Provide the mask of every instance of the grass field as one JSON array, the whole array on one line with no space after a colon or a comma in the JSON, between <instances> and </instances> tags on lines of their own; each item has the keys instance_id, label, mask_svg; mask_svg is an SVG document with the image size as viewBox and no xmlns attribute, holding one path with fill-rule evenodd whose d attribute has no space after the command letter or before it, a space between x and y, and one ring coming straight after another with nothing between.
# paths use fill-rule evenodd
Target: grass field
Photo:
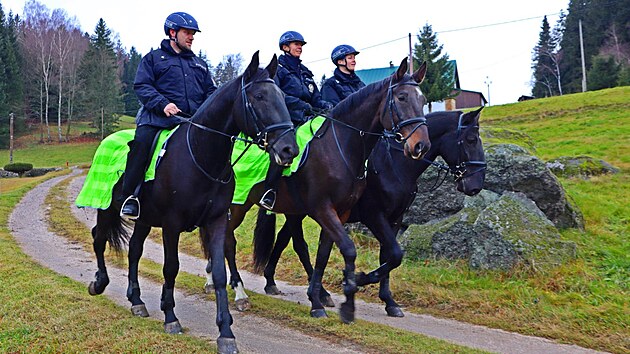
<instances>
[{"instance_id":1,"label":"grass field","mask_svg":"<svg viewBox=\"0 0 630 354\"><path fill-rule=\"evenodd\" d=\"M621 169L621 173L588 179L560 179L563 185L582 211L586 221L586 231L568 230L562 232L562 237L578 244L578 256L575 261L550 270L538 271L519 269L509 272L472 271L463 263L434 260L404 260L403 265L392 274L392 289L397 300L406 307L406 311L431 314L526 334L551 338L562 342L619 353L630 352L630 231L629 223L630 200L630 86L612 89L529 101L509 105L489 107L482 112L481 126L514 129L527 134L535 146L535 154L545 160L561 156L587 155L602 159ZM95 146L81 144L71 148L60 146L58 154L50 152L44 154L35 147L23 155L38 167L64 165L70 154L77 163L89 163ZM378 246L374 240L356 234L358 271L377 268ZM306 277L291 247L285 251L277 272L279 278L300 284L306 284ZM252 215L237 231L239 266L251 270L251 237L253 222ZM340 291L342 261L338 252L334 250L325 276L326 286L335 291ZM313 257L319 228L309 219L305 229ZM182 237L182 249L196 255L200 253L196 235ZM378 303L377 288L369 287L360 292L358 296ZM50 154L55 164L48 164L45 154ZM0 159L5 158L6 151L0 151Z\"/></svg>"}]
</instances>

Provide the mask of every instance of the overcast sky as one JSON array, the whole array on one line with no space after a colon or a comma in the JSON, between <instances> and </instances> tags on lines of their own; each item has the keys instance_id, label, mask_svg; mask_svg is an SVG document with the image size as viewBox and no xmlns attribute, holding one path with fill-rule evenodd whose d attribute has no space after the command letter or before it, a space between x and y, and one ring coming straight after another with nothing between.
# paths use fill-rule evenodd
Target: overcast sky
<instances>
[{"instance_id":1,"label":"overcast sky","mask_svg":"<svg viewBox=\"0 0 630 354\"><path fill-rule=\"evenodd\" d=\"M322 75L331 76L334 67L329 57L332 50L337 44L349 44L362 52L357 58L357 69L368 69L388 66L391 60L396 66L409 54L408 34L411 32L413 44L421 28L427 23L437 32L437 39L451 59L456 60L462 89L482 92L492 105L515 102L519 96L530 93L532 50L537 43L541 28L543 16L547 15L551 28L556 24L560 10L566 11L568 0L532 0L526 1L488 0L466 1L462 0L440 1L377 1L319 0L308 1L242 0L213 1L111 0L92 1L84 0L39 0L50 9L64 8L70 16L76 16L83 31L92 34L99 18L103 18L110 29L118 34L124 46L128 49L133 46L144 55L164 38L163 23L167 15L176 11L186 11L196 18L202 32L195 36L193 50L206 52L213 66L218 64L224 55L241 53L247 65L254 51L261 50L261 63L267 63L274 53L281 54L277 41L284 31L293 30L300 32L308 42L301 57L303 63L313 71L318 82ZM4 10L22 14L25 0L0 0Z\"/></svg>"}]
</instances>

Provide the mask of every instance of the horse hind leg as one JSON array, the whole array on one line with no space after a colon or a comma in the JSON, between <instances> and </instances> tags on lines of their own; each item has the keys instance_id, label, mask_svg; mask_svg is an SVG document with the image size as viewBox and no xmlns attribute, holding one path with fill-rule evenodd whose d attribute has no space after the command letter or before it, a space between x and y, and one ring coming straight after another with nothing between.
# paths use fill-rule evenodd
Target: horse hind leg
<instances>
[{"instance_id":1,"label":"horse hind leg","mask_svg":"<svg viewBox=\"0 0 630 354\"><path fill-rule=\"evenodd\" d=\"M149 233L151 228L148 226L136 224L129 243L129 248L128 257L129 265L128 280L127 297L131 304L131 311L134 316L145 317L149 316L148 310L146 308L145 304L141 299L141 293L138 278L138 273L139 261L142 255L144 243Z\"/></svg>"},{"instance_id":2,"label":"horse hind leg","mask_svg":"<svg viewBox=\"0 0 630 354\"><path fill-rule=\"evenodd\" d=\"M106 248L107 238L99 229L98 224L91 229L91 233L93 238L93 249L96 256L98 269L95 275L95 280L88 285L88 291L90 295L97 295L102 294L109 283L110 282L105 264L104 253Z\"/></svg>"}]
</instances>

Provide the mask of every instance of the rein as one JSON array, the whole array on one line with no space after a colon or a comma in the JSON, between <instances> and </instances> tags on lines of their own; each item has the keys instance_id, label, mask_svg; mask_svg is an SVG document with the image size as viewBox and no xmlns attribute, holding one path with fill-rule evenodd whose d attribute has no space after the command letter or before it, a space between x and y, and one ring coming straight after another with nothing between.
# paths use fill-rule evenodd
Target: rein
<instances>
[{"instance_id":1,"label":"rein","mask_svg":"<svg viewBox=\"0 0 630 354\"><path fill-rule=\"evenodd\" d=\"M415 117L403 120L393 96L393 89L399 86L406 85L419 86L414 82L406 82L394 84L391 83L392 79L391 77L387 95L387 103L383 110L382 116L386 115L389 108L390 113L390 117L392 124L392 130L384 129L382 133L376 133L363 130L324 114L319 114L331 122L334 139L338 150L347 168L352 171L343 151L337 135L334 123L338 123L359 133L361 137L368 135L383 138L392 138L397 142L403 144L407 141L412 134L423 125L427 125L425 117ZM412 131L405 138L401 132L402 128L412 124L416 124ZM362 180L366 178L367 174L367 166L364 166L362 173L354 178L357 180ZM363 147L363 162L368 158L365 155L365 143L362 139ZM395 123L394 116L398 117L398 122Z\"/></svg>"},{"instance_id":2,"label":"rein","mask_svg":"<svg viewBox=\"0 0 630 354\"><path fill-rule=\"evenodd\" d=\"M197 169L209 179L214 182L225 184L229 183L232 179L234 174L233 169L234 166L251 146L255 144L260 148L266 151L274 146L276 141L285 135L295 130L294 126L291 122L285 123L277 123L265 126L259 118L247 95L246 89L256 83L276 83L271 79L267 79L254 81L244 84L244 76L241 79L241 96L243 103L244 114L246 125L249 126L249 116L254 123L254 127L256 132L254 140L228 134L222 131L214 129L198 123L194 122L193 118L187 118L176 115L174 117L178 119L181 123L189 123L186 136L187 147L192 160ZM246 148L234 162L227 164L219 176L224 175L225 170L230 168L229 176L225 179L213 176L204 169L198 162L192 149L190 138L191 127L195 127L203 131L220 135L229 139L231 143L230 151L233 151L235 141L242 141L246 144ZM276 140L270 143L268 133L281 129L285 130L278 136Z\"/></svg>"}]
</instances>

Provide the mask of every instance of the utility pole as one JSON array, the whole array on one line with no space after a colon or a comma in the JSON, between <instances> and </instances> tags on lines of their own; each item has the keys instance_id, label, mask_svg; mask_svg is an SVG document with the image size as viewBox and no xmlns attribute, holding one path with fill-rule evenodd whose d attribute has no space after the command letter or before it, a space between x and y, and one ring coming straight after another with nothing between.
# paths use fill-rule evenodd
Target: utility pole
<instances>
[{"instance_id":1,"label":"utility pole","mask_svg":"<svg viewBox=\"0 0 630 354\"><path fill-rule=\"evenodd\" d=\"M409 74L412 75L413 73L413 59L412 44L411 33L408 33L409 49Z\"/></svg>"},{"instance_id":2,"label":"utility pole","mask_svg":"<svg viewBox=\"0 0 630 354\"><path fill-rule=\"evenodd\" d=\"M13 159L14 139L14 115L12 112L9 114L10 120L10 144L9 163L13 163Z\"/></svg>"},{"instance_id":3,"label":"utility pole","mask_svg":"<svg viewBox=\"0 0 630 354\"><path fill-rule=\"evenodd\" d=\"M579 23L579 30L580 48L581 52L582 74L582 92L586 92L587 90L586 74L585 61L584 48L583 41L582 26L582 22L580 18Z\"/></svg>"},{"instance_id":4,"label":"utility pole","mask_svg":"<svg viewBox=\"0 0 630 354\"><path fill-rule=\"evenodd\" d=\"M490 105L490 84L492 84L492 80L491 82L488 76L486 76L486 80L484 82L487 86L488 104L489 107Z\"/></svg>"}]
</instances>

